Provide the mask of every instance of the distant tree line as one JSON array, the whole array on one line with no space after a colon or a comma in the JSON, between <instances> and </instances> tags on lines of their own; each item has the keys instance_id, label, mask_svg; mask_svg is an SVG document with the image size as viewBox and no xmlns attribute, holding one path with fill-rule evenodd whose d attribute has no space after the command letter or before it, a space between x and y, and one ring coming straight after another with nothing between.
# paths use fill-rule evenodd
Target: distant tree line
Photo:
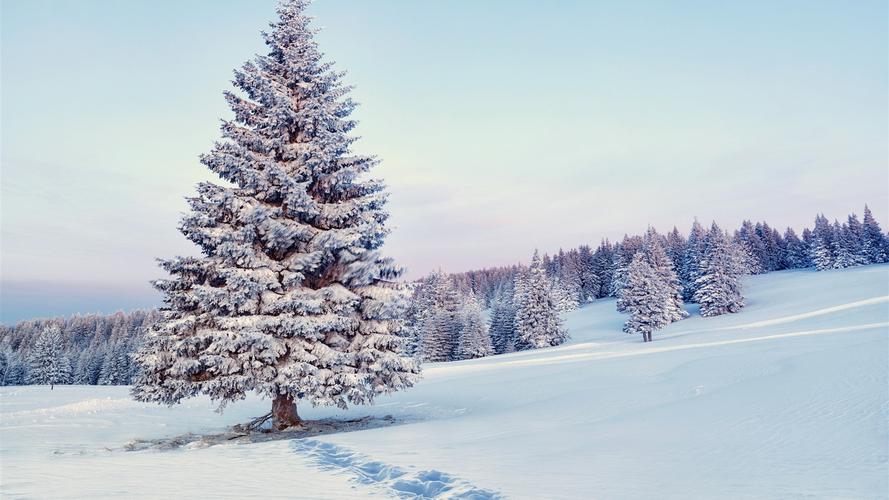
<instances>
[{"instance_id":1,"label":"distant tree line","mask_svg":"<svg viewBox=\"0 0 889 500\"><path fill-rule=\"evenodd\" d=\"M564 312L601 298L615 297L618 310L629 315L624 331L642 334L644 340L650 340L652 332L686 316L684 302L700 303L700 315L709 316L737 312L744 306L740 276L799 268L838 269L889 261L889 237L881 229L867 205L861 220L853 213L842 223L819 214L812 229L806 228L799 235L790 227L782 233L765 222L746 221L731 234L714 223L707 229L695 220L687 236L675 228L664 235L651 228L643 235L625 235L620 242L603 241L594 249L588 245L533 259L530 267L514 265L446 275L440 272L417 282L406 334L415 356L427 361L447 361L487 355L484 349L474 351L471 356L460 344L489 345L473 325L472 341L463 340L460 311L467 302L479 303L490 312L486 325L492 353L496 354L560 343L566 338L552 312ZM542 335L523 333L531 326L549 333ZM526 301L530 290L535 294L533 308Z\"/></svg>"},{"instance_id":2,"label":"distant tree line","mask_svg":"<svg viewBox=\"0 0 889 500\"><path fill-rule=\"evenodd\" d=\"M72 384L97 385L126 385L131 383L137 369L130 356L141 344L145 328L160 319L160 312L153 310L139 310L126 313L121 311L111 315L76 315L68 317L22 321L13 326L0 326L0 382L4 385L44 384L49 385Z\"/></svg>"}]
</instances>

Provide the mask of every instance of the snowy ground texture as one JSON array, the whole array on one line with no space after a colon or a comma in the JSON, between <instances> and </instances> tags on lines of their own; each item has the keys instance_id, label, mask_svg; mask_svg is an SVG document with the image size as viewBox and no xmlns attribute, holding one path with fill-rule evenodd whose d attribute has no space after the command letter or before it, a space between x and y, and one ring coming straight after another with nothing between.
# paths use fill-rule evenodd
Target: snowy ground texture
<instances>
[{"instance_id":1,"label":"snowy ground texture","mask_svg":"<svg viewBox=\"0 0 889 500\"><path fill-rule=\"evenodd\" d=\"M197 398L172 409L133 402L122 387L0 387L0 498L190 497L275 498L433 497L438 498L888 498L889 486L889 265L826 272L788 271L747 279L748 307L740 314L711 318L691 317L657 333L651 345L620 332L622 317L615 312L613 301L601 301L566 317L573 339L566 346L470 361L426 366L424 380L414 389L380 400L376 406L341 410L300 408L304 418L394 416L394 424L367 430L261 443L188 446L173 450L123 451L127 442L189 433L211 433L268 411L269 403L252 398L217 415L208 401Z\"/></svg>"}]
</instances>

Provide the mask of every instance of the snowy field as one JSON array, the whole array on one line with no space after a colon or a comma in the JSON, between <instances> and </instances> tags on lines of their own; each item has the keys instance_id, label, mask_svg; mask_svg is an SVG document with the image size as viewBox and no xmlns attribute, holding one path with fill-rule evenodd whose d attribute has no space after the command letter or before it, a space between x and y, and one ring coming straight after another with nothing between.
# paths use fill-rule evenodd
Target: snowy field
<instances>
[{"instance_id":1,"label":"snowy field","mask_svg":"<svg viewBox=\"0 0 889 500\"><path fill-rule=\"evenodd\" d=\"M748 306L740 314L711 318L691 317L656 333L651 345L620 332L622 317L614 311L614 301L601 301L566 316L573 341L562 347L425 367L424 379L416 388L349 411L300 408L303 418L393 415L396 424L381 428L296 440L130 452L122 449L130 440L211 432L266 412L270 403L254 399L231 406L220 416L203 398L170 408L132 402L125 387L0 387L0 496L7 498L187 497L194 498L344 498L382 496L437 496L441 498L887 498L889 494L889 265L824 272L786 271L747 279Z\"/></svg>"}]
</instances>

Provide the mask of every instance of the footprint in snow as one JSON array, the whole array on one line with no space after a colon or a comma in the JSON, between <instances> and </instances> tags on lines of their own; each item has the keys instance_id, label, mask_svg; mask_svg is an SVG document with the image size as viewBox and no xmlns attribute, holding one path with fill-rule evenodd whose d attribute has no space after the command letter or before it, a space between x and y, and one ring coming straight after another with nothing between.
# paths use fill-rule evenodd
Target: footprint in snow
<instances>
[{"instance_id":1,"label":"footprint in snow","mask_svg":"<svg viewBox=\"0 0 889 500\"><path fill-rule=\"evenodd\" d=\"M344 447L311 439L298 439L293 441L293 447L296 452L307 457L323 470L342 471L352 476L359 483L379 486L389 490L394 495L402 498L423 499L441 498L475 500L502 499L501 493L476 487L466 481L437 470L429 470L414 472L408 472L396 466L373 460Z\"/></svg>"}]
</instances>

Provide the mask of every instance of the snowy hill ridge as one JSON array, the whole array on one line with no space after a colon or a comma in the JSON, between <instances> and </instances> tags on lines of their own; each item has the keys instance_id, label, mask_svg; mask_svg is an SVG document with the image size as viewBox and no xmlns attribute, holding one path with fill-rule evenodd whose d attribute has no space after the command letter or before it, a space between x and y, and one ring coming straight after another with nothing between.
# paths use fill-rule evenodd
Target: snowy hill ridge
<instances>
[{"instance_id":1,"label":"snowy hill ridge","mask_svg":"<svg viewBox=\"0 0 889 500\"><path fill-rule=\"evenodd\" d=\"M564 316L572 341L562 346L465 361L425 365L423 380L414 389L382 398L372 407L306 409L307 418L393 415L397 425L301 440L161 451L124 452L121 447L130 440L212 431L263 413L267 403L254 397L231 406L221 417L204 398L170 408L129 401L125 387L7 387L0 389L0 450L3 458L0 496L53 498L170 496L342 498L391 497L424 498L886 498L889 491L889 379L889 264L832 271L785 271L745 278L746 308L739 313L704 319L689 305L690 317L656 332L652 344L620 331L625 317L615 312L613 300L599 301Z\"/></svg>"}]
</instances>

